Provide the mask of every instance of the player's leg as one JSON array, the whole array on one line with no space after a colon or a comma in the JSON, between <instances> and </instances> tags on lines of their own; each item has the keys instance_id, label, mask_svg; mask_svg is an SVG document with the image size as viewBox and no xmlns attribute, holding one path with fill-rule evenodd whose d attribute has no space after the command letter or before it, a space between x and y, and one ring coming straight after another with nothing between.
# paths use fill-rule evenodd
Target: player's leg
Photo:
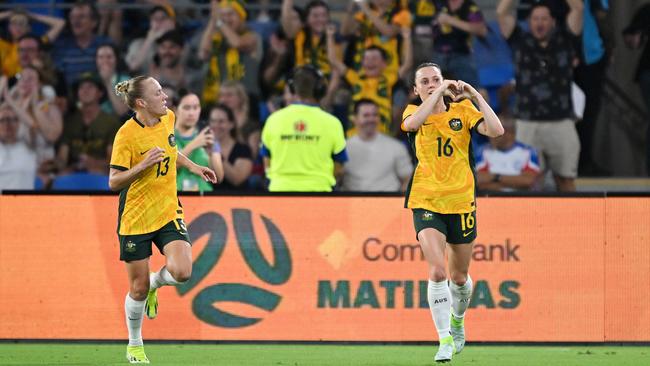
<instances>
[{"instance_id":1,"label":"player's leg","mask_svg":"<svg viewBox=\"0 0 650 366\"><path fill-rule=\"evenodd\" d=\"M468 272L473 248L473 243L477 235L476 211L468 213L447 215L449 222L449 231L447 237L449 249L448 258L450 278L449 285L452 300L451 303L451 325L450 323L451 334L455 342L456 353L460 353L464 347L465 343L464 315L469 305L473 288L473 284Z\"/></svg>"},{"instance_id":2,"label":"player's leg","mask_svg":"<svg viewBox=\"0 0 650 366\"><path fill-rule=\"evenodd\" d=\"M153 240L157 247L166 258L166 264L157 272L151 274L151 290L155 290L164 285L170 285L174 286L187 281L191 277L192 263L192 257L190 240L183 220L179 218L170 222L158 231Z\"/></svg>"},{"instance_id":3,"label":"player's leg","mask_svg":"<svg viewBox=\"0 0 650 366\"><path fill-rule=\"evenodd\" d=\"M453 339L450 334L450 314L451 298L448 287L445 260L445 251L447 227L441 214L422 209L413 209L413 217L417 238L428 265L428 278L427 297L434 324L438 333L440 346L434 360L442 362L450 361L454 351Z\"/></svg>"},{"instance_id":4,"label":"player's leg","mask_svg":"<svg viewBox=\"0 0 650 366\"><path fill-rule=\"evenodd\" d=\"M450 333L450 317L451 297L447 281L445 262L445 235L436 229L430 228L426 228L418 232L418 239L427 262L428 266L428 283L427 296L430 309L438 335L440 346L435 358L436 362L443 362L450 361L454 351L453 339Z\"/></svg>"},{"instance_id":5,"label":"player's leg","mask_svg":"<svg viewBox=\"0 0 650 366\"><path fill-rule=\"evenodd\" d=\"M165 275L167 284L170 285L177 285L186 282L191 277L192 269L192 257L191 246L189 242L184 240L176 240L166 244L163 250L166 258L165 272L170 275Z\"/></svg>"},{"instance_id":6,"label":"player's leg","mask_svg":"<svg viewBox=\"0 0 650 366\"><path fill-rule=\"evenodd\" d=\"M473 282L468 272L473 248L473 242L468 244L449 244L450 249L448 255L450 277L449 286L452 300L451 303L451 318L450 329L456 348L456 353L460 353L464 347L465 343L465 336L464 321L465 313L470 303L473 289Z\"/></svg>"},{"instance_id":7,"label":"player's leg","mask_svg":"<svg viewBox=\"0 0 650 366\"><path fill-rule=\"evenodd\" d=\"M185 282L190 278L192 266L191 247L188 242L180 240L176 240L164 245L163 252L166 258L166 263L158 272L150 273L150 279L151 285L147 296L145 309L148 318L153 319L157 316L158 306L157 289L163 286L175 286Z\"/></svg>"},{"instance_id":8,"label":"player's leg","mask_svg":"<svg viewBox=\"0 0 650 366\"><path fill-rule=\"evenodd\" d=\"M129 283L129 292L125 299L125 307L126 321L129 337L126 356L130 363L149 363L144 350L141 330L143 321L144 309L149 287L149 259L148 258L126 262L126 266Z\"/></svg>"},{"instance_id":9,"label":"player's leg","mask_svg":"<svg viewBox=\"0 0 650 366\"><path fill-rule=\"evenodd\" d=\"M145 308L146 314L148 318L153 319L157 316L158 306L157 289L165 285L174 286L185 282L191 277L192 261L191 247L185 226L181 221L176 220L169 223L159 230L154 238L154 242L166 259L166 264L157 272L150 274L150 287Z\"/></svg>"}]
</instances>

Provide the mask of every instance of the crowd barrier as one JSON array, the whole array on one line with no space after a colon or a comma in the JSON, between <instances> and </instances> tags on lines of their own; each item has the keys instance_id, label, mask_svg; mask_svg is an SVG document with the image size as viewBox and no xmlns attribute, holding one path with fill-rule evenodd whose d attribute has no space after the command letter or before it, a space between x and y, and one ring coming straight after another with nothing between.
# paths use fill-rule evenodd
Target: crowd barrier
<instances>
[{"instance_id":1,"label":"crowd barrier","mask_svg":"<svg viewBox=\"0 0 650 366\"><path fill-rule=\"evenodd\" d=\"M154 321L146 320L143 329L145 339L184 340L371 341L423 341L436 339L426 299L426 266L415 238L410 211L402 208L402 197L358 197L194 196L181 197L193 246L194 265L192 279L178 288L166 287L159 291L160 313ZM468 341L585 342L650 341L650 197L616 198L495 197L478 199L478 234L470 272L476 285L466 322ZM40 196L0 195L0 339L126 339L123 306L127 285L124 264L120 262L116 231L117 196ZM164 259L156 251L150 263L157 271Z\"/></svg>"}]
</instances>

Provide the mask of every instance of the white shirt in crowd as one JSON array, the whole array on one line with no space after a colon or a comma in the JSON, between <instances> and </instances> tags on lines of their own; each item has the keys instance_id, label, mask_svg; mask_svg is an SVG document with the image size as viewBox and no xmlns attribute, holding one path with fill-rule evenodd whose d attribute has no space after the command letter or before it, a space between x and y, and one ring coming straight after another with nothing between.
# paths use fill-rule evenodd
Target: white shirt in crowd
<instances>
[{"instance_id":1,"label":"white shirt in crowd","mask_svg":"<svg viewBox=\"0 0 650 366\"><path fill-rule=\"evenodd\" d=\"M535 149L528 145L519 142L515 142L510 149L503 151L496 149L489 145L484 148L477 156L476 167L476 171L484 171L495 174L515 176L520 174L527 170L536 173L540 172L539 160ZM513 189L504 189L506 191L512 191Z\"/></svg>"},{"instance_id":2,"label":"white shirt in crowd","mask_svg":"<svg viewBox=\"0 0 650 366\"><path fill-rule=\"evenodd\" d=\"M19 190L33 190L37 168L37 157L35 151L27 145L24 141L20 140L18 142L11 144L0 143L0 190L8 190L12 189Z\"/></svg>"},{"instance_id":3,"label":"white shirt in crowd","mask_svg":"<svg viewBox=\"0 0 650 366\"><path fill-rule=\"evenodd\" d=\"M413 165L405 145L391 137L378 133L372 140L364 141L357 135L347 139L346 148L349 160L344 166L344 173L342 191L385 191L400 192L403 180L409 179L413 171Z\"/></svg>"}]
</instances>

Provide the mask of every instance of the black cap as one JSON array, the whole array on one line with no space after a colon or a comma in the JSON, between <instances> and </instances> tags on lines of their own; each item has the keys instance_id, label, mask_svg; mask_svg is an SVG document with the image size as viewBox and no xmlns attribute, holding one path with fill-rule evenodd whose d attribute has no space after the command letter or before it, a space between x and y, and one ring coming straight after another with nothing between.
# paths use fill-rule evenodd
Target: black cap
<instances>
[{"instance_id":1,"label":"black cap","mask_svg":"<svg viewBox=\"0 0 650 366\"><path fill-rule=\"evenodd\" d=\"M92 82L106 97L106 89L104 84L102 80L97 73L91 72L83 72L75 82L73 87L75 93L74 97L77 98L78 90L82 83L87 82Z\"/></svg>"},{"instance_id":2,"label":"black cap","mask_svg":"<svg viewBox=\"0 0 650 366\"><path fill-rule=\"evenodd\" d=\"M83 72L79 77L75 83L75 89L79 89L77 88L84 82L91 82L95 84L98 88L102 89L104 88L104 84L102 80L99 76L99 75L93 72Z\"/></svg>"}]
</instances>

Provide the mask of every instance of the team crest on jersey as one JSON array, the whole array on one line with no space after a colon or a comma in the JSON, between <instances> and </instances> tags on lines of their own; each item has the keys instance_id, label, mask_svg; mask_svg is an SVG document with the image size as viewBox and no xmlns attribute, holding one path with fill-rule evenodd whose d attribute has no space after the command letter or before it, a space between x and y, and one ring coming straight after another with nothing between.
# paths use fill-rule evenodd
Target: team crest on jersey
<instances>
[{"instance_id":1,"label":"team crest on jersey","mask_svg":"<svg viewBox=\"0 0 650 366\"><path fill-rule=\"evenodd\" d=\"M454 131L460 131L462 128L462 124L461 120L457 118L454 118L450 120L449 123L450 128Z\"/></svg>"},{"instance_id":2,"label":"team crest on jersey","mask_svg":"<svg viewBox=\"0 0 650 366\"><path fill-rule=\"evenodd\" d=\"M125 246L125 251L129 253L132 253L136 251L136 245L134 242L130 241L128 241Z\"/></svg>"},{"instance_id":3,"label":"team crest on jersey","mask_svg":"<svg viewBox=\"0 0 650 366\"><path fill-rule=\"evenodd\" d=\"M169 145L172 147L176 146L175 136L173 133L169 135L168 138Z\"/></svg>"}]
</instances>

